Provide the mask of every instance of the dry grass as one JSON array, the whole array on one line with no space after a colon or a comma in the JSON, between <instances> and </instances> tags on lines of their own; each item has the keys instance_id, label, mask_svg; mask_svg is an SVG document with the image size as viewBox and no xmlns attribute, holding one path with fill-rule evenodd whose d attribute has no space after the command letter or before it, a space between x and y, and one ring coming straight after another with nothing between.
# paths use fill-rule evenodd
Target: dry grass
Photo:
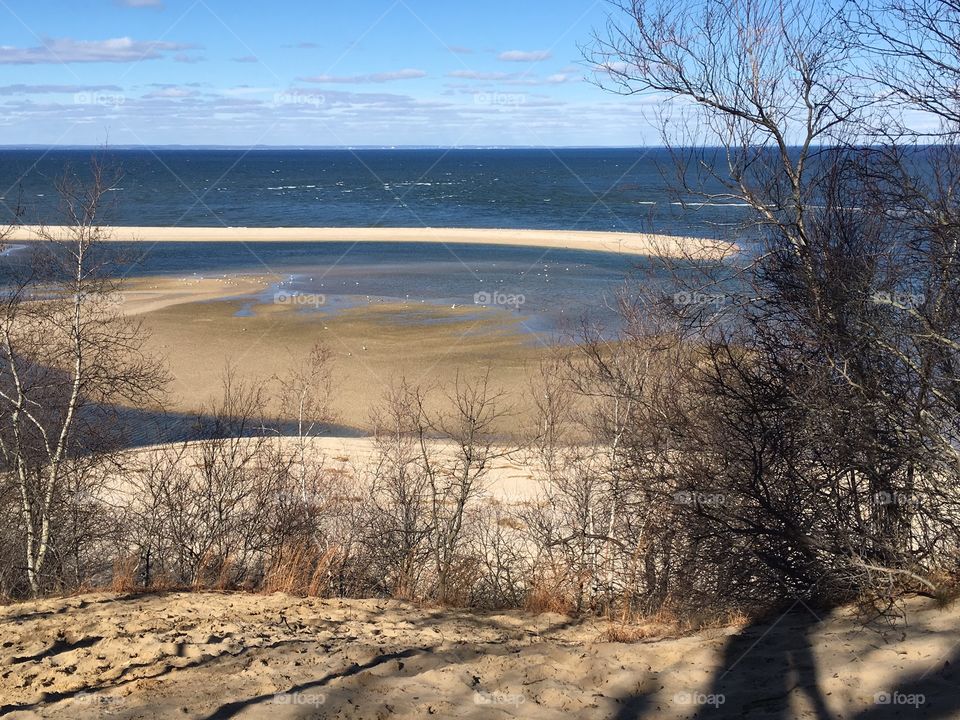
<instances>
[{"instance_id":1,"label":"dry grass","mask_svg":"<svg viewBox=\"0 0 960 720\"><path fill-rule=\"evenodd\" d=\"M263 592L270 593L279 592L306 597L325 597L329 591L330 571L340 549L333 547L322 550L307 543L284 548L268 572L263 583Z\"/></svg>"},{"instance_id":2,"label":"dry grass","mask_svg":"<svg viewBox=\"0 0 960 720\"><path fill-rule=\"evenodd\" d=\"M600 634L599 639L602 642L619 643L634 643L655 638L661 637L665 634L662 627L647 625L617 624L611 624Z\"/></svg>"},{"instance_id":3,"label":"dry grass","mask_svg":"<svg viewBox=\"0 0 960 720\"><path fill-rule=\"evenodd\" d=\"M682 614L668 608L664 608L655 613L645 616L631 616L622 612L616 619L611 619L610 625L599 635L600 642L633 643L648 640L674 638L707 630L723 628L743 628L752 623L751 617L741 610L729 610L722 613L706 615L696 615Z\"/></svg>"},{"instance_id":4,"label":"dry grass","mask_svg":"<svg viewBox=\"0 0 960 720\"><path fill-rule=\"evenodd\" d=\"M139 586L136 579L136 572L138 564L138 559L136 556L120 557L113 564L113 569L110 587L111 591L121 593L131 592L137 590Z\"/></svg>"},{"instance_id":5,"label":"dry grass","mask_svg":"<svg viewBox=\"0 0 960 720\"><path fill-rule=\"evenodd\" d=\"M524 609L537 614L546 612L572 616L575 610L574 602L566 595L562 589L553 584L546 584L541 579L533 582L532 586L525 599Z\"/></svg>"},{"instance_id":6,"label":"dry grass","mask_svg":"<svg viewBox=\"0 0 960 720\"><path fill-rule=\"evenodd\" d=\"M232 589L233 583L232 578L235 567L235 562L228 554L220 565L216 580L214 583L214 589L221 591Z\"/></svg>"}]
</instances>

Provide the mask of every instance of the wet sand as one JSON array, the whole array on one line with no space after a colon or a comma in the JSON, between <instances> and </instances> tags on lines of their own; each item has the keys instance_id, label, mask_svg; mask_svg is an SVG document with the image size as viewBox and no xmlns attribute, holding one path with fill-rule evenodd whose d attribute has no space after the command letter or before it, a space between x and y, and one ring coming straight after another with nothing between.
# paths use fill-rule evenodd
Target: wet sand
<instances>
[{"instance_id":1,"label":"wet sand","mask_svg":"<svg viewBox=\"0 0 960 720\"><path fill-rule=\"evenodd\" d=\"M489 371L491 384L504 390L514 411L504 422L504 430L520 429L528 420L528 374L551 349L518 325L518 320L503 310L473 306L450 307L410 302L363 305L333 312L314 311L294 305L259 301L256 296L277 278L265 275L232 275L221 278L144 278L125 283L123 312L137 316L149 333L148 349L165 359L173 377L167 406L170 411L190 413L218 399L224 370L229 363L243 380L269 386L303 359L317 341L324 343L333 355L333 405L337 423L364 430L369 427L370 411L391 385L405 378L411 385L450 386L457 378L474 379Z\"/></svg>"}]
</instances>

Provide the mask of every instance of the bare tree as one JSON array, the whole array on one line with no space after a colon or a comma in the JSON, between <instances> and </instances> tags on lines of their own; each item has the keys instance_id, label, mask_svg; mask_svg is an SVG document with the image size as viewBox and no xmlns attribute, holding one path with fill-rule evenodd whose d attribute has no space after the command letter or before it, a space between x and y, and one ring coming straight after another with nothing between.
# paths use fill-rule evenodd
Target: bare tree
<instances>
[{"instance_id":1,"label":"bare tree","mask_svg":"<svg viewBox=\"0 0 960 720\"><path fill-rule=\"evenodd\" d=\"M306 357L295 363L285 376L279 378L280 388L279 399L281 411L285 417L292 417L296 424L295 438L296 468L303 501L308 502L309 486L316 487L316 479L323 469L322 459L311 449L313 437L326 425L332 422L334 418L330 403L332 387L331 351L319 341L310 350Z\"/></svg>"},{"instance_id":2,"label":"bare tree","mask_svg":"<svg viewBox=\"0 0 960 720\"><path fill-rule=\"evenodd\" d=\"M497 434L497 423L511 410L505 404L505 393L492 387L487 373L477 380L465 380L458 375L452 388L447 394L448 408L432 414L427 410L424 395L419 393L417 402L420 422L417 430L423 464L430 490L431 514L434 528L433 547L437 577L437 597L444 602L455 601L456 573L462 568L459 564L464 525L468 510L484 491L484 482L495 460L509 455L512 449L503 445L505 439ZM448 453L438 454L429 451L430 434L445 441L451 448Z\"/></svg>"},{"instance_id":3,"label":"bare tree","mask_svg":"<svg viewBox=\"0 0 960 720\"><path fill-rule=\"evenodd\" d=\"M880 135L889 140L891 128L901 135L923 137L929 140L953 143L960 123L960 95L957 88L957 80L960 75L960 4L953 0L856 0L844 18L849 28L857 34L858 46L874 60L866 67L865 78L884 90L884 108L890 112L882 117L887 126L873 125ZM923 121L917 126L917 110L942 124L932 126Z\"/></svg>"},{"instance_id":4,"label":"bare tree","mask_svg":"<svg viewBox=\"0 0 960 720\"><path fill-rule=\"evenodd\" d=\"M957 318L949 310L956 287L955 154L950 148L923 153L902 144L906 126L890 121L888 98L928 111L948 123L955 85L946 71L957 65L950 33L957 16L950 3L886 3L883 8L773 0L704 0L691 5L638 0L616 4L621 12L597 44L593 60L622 93L656 93L698 123L694 149L674 149L676 191L686 198L743 202L750 211L741 236L745 252L732 264L681 262L665 267L675 284L661 300L646 298L647 313L674 318L695 363L687 364L683 384L708 402L675 404L672 419L641 413L643 422L668 423L668 441L658 452L660 465L684 499L684 534L703 559L728 571L747 602L805 593L832 598L856 596L890 580L921 592L931 591L933 525L956 541L954 473ZM631 436L630 466L644 467L650 431ZM668 145L679 140L670 116L658 118ZM942 488L937 501L916 503L917 491ZM864 84L887 88L887 94L863 93ZM699 584L708 590L712 579L701 567ZM862 147L860 141L878 138L886 145ZM658 472L647 464L647 483Z\"/></svg>"},{"instance_id":5,"label":"bare tree","mask_svg":"<svg viewBox=\"0 0 960 720\"><path fill-rule=\"evenodd\" d=\"M140 325L120 312L119 281L111 276L111 263L103 245L105 233L99 219L104 197L114 181L99 162L94 161L87 182L68 175L57 184L67 224L61 229L40 228L39 241L31 249L31 259L5 289L0 307L0 402L3 406L0 457L17 490L23 539L24 569L31 594L38 595L43 590L45 565L50 550L58 504L71 473L71 459L79 453L102 449L107 408L122 403L134 406L156 401L167 377L161 366L144 352L145 335Z\"/></svg>"},{"instance_id":6,"label":"bare tree","mask_svg":"<svg viewBox=\"0 0 960 720\"><path fill-rule=\"evenodd\" d=\"M417 391L402 383L389 389L371 417L374 447L369 472L370 493L372 514L369 525L373 555L384 564L383 575L391 595L405 599L413 599L424 595L423 582L431 562L431 548L434 531L429 480L427 470L431 463L424 461L424 453L435 454L432 447L421 445L419 436L422 420Z\"/></svg>"}]
</instances>

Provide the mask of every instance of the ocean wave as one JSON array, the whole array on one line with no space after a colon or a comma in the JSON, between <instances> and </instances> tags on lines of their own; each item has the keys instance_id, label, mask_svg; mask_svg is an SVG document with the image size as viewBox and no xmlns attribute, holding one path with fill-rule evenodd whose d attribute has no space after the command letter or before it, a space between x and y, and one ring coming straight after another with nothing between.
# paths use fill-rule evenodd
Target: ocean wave
<instances>
[{"instance_id":1,"label":"ocean wave","mask_svg":"<svg viewBox=\"0 0 960 720\"><path fill-rule=\"evenodd\" d=\"M739 202L729 202L725 203L717 202L707 202L689 201L685 202L679 201L669 203L674 206L686 206L709 207L752 207L751 203Z\"/></svg>"}]
</instances>

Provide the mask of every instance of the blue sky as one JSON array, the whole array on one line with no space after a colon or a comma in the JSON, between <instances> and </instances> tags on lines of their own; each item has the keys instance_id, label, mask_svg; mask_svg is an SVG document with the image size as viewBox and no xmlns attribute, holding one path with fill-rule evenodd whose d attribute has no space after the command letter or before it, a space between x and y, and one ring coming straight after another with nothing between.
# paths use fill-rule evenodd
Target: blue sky
<instances>
[{"instance_id":1,"label":"blue sky","mask_svg":"<svg viewBox=\"0 0 960 720\"><path fill-rule=\"evenodd\" d=\"M654 99L621 97L597 88L580 49L604 25L609 7L603 0L356 0L349 2L294 0L0 0L0 144L88 144L359 145L638 145L658 142L648 120Z\"/></svg>"}]
</instances>

